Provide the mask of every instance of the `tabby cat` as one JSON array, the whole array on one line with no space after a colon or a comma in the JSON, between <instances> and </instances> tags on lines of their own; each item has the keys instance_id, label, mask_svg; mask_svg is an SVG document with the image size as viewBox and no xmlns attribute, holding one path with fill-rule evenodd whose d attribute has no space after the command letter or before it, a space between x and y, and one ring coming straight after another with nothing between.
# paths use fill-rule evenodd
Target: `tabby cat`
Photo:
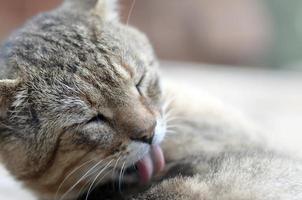
<instances>
[{"instance_id":1,"label":"tabby cat","mask_svg":"<svg viewBox=\"0 0 302 200\"><path fill-rule=\"evenodd\" d=\"M20 181L40 199L47 200L85 199L180 200L253 200L302 199L302 163L298 160L266 148L252 128L242 120L204 97L197 97L195 102L178 90L173 93L175 87L168 87L158 76L158 63L148 39L141 32L120 23L115 8L115 2L111 0L65 0L62 6L52 11L36 16L9 38L1 48L0 77L0 159L15 178Z\"/></svg>"}]
</instances>

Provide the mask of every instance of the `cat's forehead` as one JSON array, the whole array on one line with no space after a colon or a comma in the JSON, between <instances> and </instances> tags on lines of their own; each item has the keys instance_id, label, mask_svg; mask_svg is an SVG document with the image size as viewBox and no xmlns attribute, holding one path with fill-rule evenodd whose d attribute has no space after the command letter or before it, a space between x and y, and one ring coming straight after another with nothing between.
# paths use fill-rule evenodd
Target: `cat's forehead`
<instances>
[{"instance_id":1,"label":"cat's forehead","mask_svg":"<svg viewBox=\"0 0 302 200\"><path fill-rule=\"evenodd\" d=\"M109 69L121 72L125 72L133 76L146 70L154 58L151 46L145 36L139 32L129 27L122 25L117 22L112 23L108 22L101 22L94 18L88 19L77 16L69 16L59 17L50 14L40 16L30 22L13 37L8 41L7 45L10 49L8 55L13 55L14 62L18 65L26 69L35 69L27 71L47 71L60 70L67 73L90 74L101 75Z\"/></svg>"}]
</instances>

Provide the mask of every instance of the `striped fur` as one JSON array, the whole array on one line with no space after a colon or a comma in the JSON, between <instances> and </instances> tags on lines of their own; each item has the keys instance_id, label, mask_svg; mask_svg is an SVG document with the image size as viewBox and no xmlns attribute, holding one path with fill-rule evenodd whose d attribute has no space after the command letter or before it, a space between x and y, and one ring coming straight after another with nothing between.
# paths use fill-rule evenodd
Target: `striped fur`
<instances>
[{"instance_id":1,"label":"striped fur","mask_svg":"<svg viewBox=\"0 0 302 200\"><path fill-rule=\"evenodd\" d=\"M159 143L164 136L167 121L164 103L171 98L171 88L162 89L157 70L157 60L147 38L140 32L119 22L116 14L114 1L106 0L66 0L60 8L35 17L23 27L15 32L4 44L0 52L0 151L0 158L13 175L42 200L65 199L74 199L94 187L90 183L96 182L101 186L90 195L90 199L106 199L193 200L197 199L212 200L251 200L302 199L302 161L266 148L257 132L241 119L222 108L212 100L207 101L205 96L190 98L177 87L173 86L175 99L170 105L175 117L180 117L174 125L173 135L169 133L162 144L167 163L165 171L159 176L155 177L150 187L138 187L136 177L129 173L122 181L123 169L132 165L148 152L150 146L130 139L155 131L155 140ZM114 181L120 181L124 188L123 195L108 188Z\"/></svg>"}]
</instances>

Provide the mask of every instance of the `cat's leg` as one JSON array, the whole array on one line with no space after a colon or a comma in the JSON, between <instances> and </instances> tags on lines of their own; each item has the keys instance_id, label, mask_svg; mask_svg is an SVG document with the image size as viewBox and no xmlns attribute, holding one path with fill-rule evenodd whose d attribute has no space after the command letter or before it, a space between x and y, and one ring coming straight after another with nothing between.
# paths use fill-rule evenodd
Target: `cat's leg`
<instances>
[{"instance_id":1,"label":"cat's leg","mask_svg":"<svg viewBox=\"0 0 302 200\"><path fill-rule=\"evenodd\" d=\"M153 187L148 191L135 198L137 200L146 199L150 200L155 199L182 199L232 200L241 199L251 200L262 199L268 200L283 199L301 199L302 187L302 163L283 156L280 156L276 153L269 153L262 141L263 140L256 130L240 117L232 112L228 111L223 107L210 98L203 96L195 97L198 101L192 101L187 95L179 96L176 95L171 105L175 120L172 132L168 131L168 135L162 145L167 161L166 171L163 177L163 181Z\"/></svg>"},{"instance_id":2,"label":"cat's leg","mask_svg":"<svg viewBox=\"0 0 302 200\"><path fill-rule=\"evenodd\" d=\"M206 94L192 94L184 88L177 87L177 91L174 90L174 86L170 84L166 88L166 101L172 99L167 112L167 132L166 137L162 145L163 150L164 150L167 163L173 162L194 155L200 155L215 156L226 151L236 151L241 149L256 148L264 146L262 137L255 128L236 111L227 108L220 102Z\"/></svg>"},{"instance_id":3,"label":"cat's leg","mask_svg":"<svg viewBox=\"0 0 302 200\"><path fill-rule=\"evenodd\" d=\"M191 160L192 165L186 163L185 167L195 174L187 174L167 179L136 197L132 200L211 200L287 200L295 200L302 199L302 163L285 157L262 151L254 152L230 152L211 159L205 160L202 155L199 159L195 157ZM186 162L190 160L189 158Z\"/></svg>"}]
</instances>

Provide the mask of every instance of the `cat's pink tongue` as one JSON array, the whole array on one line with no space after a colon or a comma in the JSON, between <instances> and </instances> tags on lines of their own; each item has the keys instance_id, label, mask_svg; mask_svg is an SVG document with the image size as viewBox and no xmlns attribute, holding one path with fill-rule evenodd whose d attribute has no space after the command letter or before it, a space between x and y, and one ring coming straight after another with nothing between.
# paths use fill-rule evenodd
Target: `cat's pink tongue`
<instances>
[{"instance_id":1,"label":"cat's pink tongue","mask_svg":"<svg viewBox=\"0 0 302 200\"><path fill-rule=\"evenodd\" d=\"M152 177L152 175L162 171L165 165L165 161L163 153L161 147L158 145L153 145L155 146L151 146L151 148L150 153L145 156L144 158L139 161L138 160L137 166L141 184L145 184L149 182Z\"/></svg>"}]
</instances>

